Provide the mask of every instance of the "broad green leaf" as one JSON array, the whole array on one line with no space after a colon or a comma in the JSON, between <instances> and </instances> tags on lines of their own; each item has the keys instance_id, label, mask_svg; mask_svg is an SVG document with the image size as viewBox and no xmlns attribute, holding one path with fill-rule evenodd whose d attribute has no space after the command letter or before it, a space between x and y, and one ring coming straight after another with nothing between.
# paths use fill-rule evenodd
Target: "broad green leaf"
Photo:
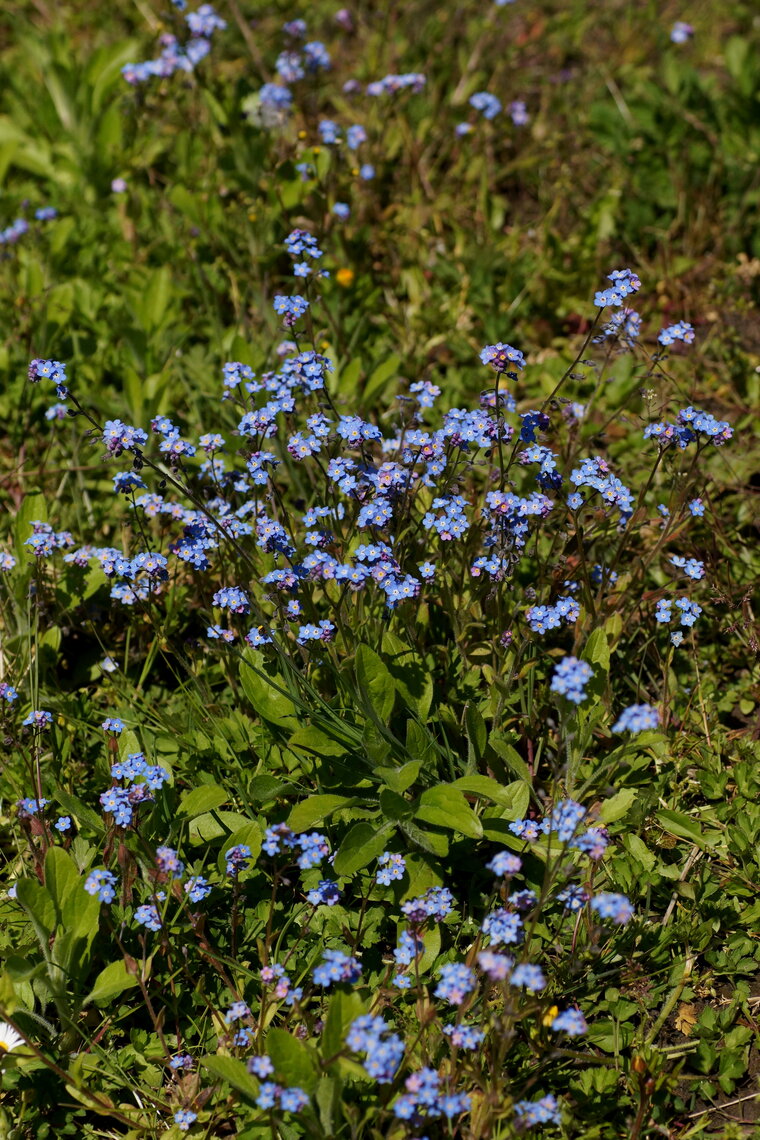
<instances>
[{"instance_id":1,"label":"broad green leaf","mask_svg":"<svg viewBox=\"0 0 760 1140\"><path fill-rule=\"evenodd\" d=\"M306 725L296 730L288 741L288 746L294 750L300 750L314 757L339 756L344 755L346 751L346 746L317 727L310 725Z\"/></svg>"},{"instance_id":2,"label":"broad green leaf","mask_svg":"<svg viewBox=\"0 0 760 1140\"><path fill-rule=\"evenodd\" d=\"M639 795L638 790L631 788L624 788L603 803L599 815L601 822L605 824L611 823L625 816Z\"/></svg>"},{"instance_id":3,"label":"broad green leaf","mask_svg":"<svg viewBox=\"0 0 760 1140\"><path fill-rule=\"evenodd\" d=\"M64 791L57 791L54 796L64 813L73 817L82 826L99 833L105 829L102 817L77 797Z\"/></svg>"},{"instance_id":4,"label":"broad green leaf","mask_svg":"<svg viewBox=\"0 0 760 1140\"><path fill-rule=\"evenodd\" d=\"M395 695L395 687L393 678L382 660L372 649L365 645L359 645L356 652L355 662L356 674L360 691L381 724L387 724L394 705Z\"/></svg>"},{"instance_id":5,"label":"broad green leaf","mask_svg":"<svg viewBox=\"0 0 760 1140\"><path fill-rule=\"evenodd\" d=\"M440 924L436 923L422 934L422 940L424 948L416 968L421 974L428 970L434 964L437 959L441 949L441 937Z\"/></svg>"},{"instance_id":6,"label":"broad green leaf","mask_svg":"<svg viewBox=\"0 0 760 1140\"><path fill-rule=\"evenodd\" d=\"M46 854L45 863L45 885L54 901L59 925L75 938L85 938L89 946L97 931L100 903L97 897L90 894L83 889L84 881L81 877L77 866L70 854L59 847L51 847Z\"/></svg>"},{"instance_id":7,"label":"broad green leaf","mask_svg":"<svg viewBox=\"0 0 760 1140\"><path fill-rule=\"evenodd\" d=\"M200 1065L214 1076L222 1080L242 1096L246 1103L254 1105L259 1089L258 1081L248 1072L245 1063L239 1059L221 1055L210 1055L201 1058Z\"/></svg>"},{"instance_id":8,"label":"broad green leaf","mask_svg":"<svg viewBox=\"0 0 760 1140\"><path fill-rule=\"evenodd\" d=\"M393 828L393 824L386 824L379 828L367 822L361 822L354 825L345 836L335 857L333 866L337 875L348 876L365 867L384 851Z\"/></svg>"},{"instance_id":9,"label":"broad green leaf","mask_svg":"<svg viewBox=\"0 0 760 1140\"><path fill-rule=\"evenodd\" d=\"M398 355L393 354L375 368L365 384L361 399L363 406L368 407L372 404L374 396L384 390L390 390L391 387L389 383L392 377L396 376L401 359Z\"/></svg>"},{"instance_id":10,"label":"broad green leaf","mask_svg":"<svg viewBox=\"0 0 760 1140\"><path fill-rule=\"evenodd\" d=\"M433 678L430 670L413 649L393 633L387 632L383 636L383 658L386 666L404 703L423 721L427 719L434 695Z\"/></svg>"},{"instance_id":11,"label":"broad green leaf","mask_svg":"<svg viewBox=\"0 0 760 1140\"><path fill-rule=\"evenodd\" d=\"M409 840L421 850L441 858L447 858L449 850L449 841L447 837L438 833L425 832L409 819L401 819L398 824L400 830L406 835Z\"/></svg>"},{"instance_id":12,"label":"broad green leaf","mask_svg":"<svg viewBox=\"0 0 760 1140\"><path fill-rule=\"evenodd\" d=\"M415 813L415 819L461 833L472 838L481 838L483 834L482 826L476 814L468 804L462 792L449 785L441 785L425 791L420 798L419 805Z\"/></svg>"},{"instance_id":13,"label":"broad green leaf","mask_svg":"<svg viewBox=\"0 0 760 1140\"><path fill-rule=\"evenodd\" d=\"M353 990L348 992L337 990L329 999L323 1032L320 1037L320 1050L323 1064L343 1050L346 1035L352 1022L365 1012L365 1003L357 992Z\"/></svg>"},{"instance_id":14,"label":"broad green leaf","mask_svg":"<svg viewBox=\"0 0 760 1140\"><path fill-rule=\"evenodd\" d=\"M240 679L243 690L252 707L262 719L292 732L299 728L297 707L285 692L285 685L279 673L272 675L270 666L264 659L260 652L247 648L241 655L239 670ZM267 673L272 677L272 684L267 678Z\"/></svg>"},{"instance_id":15,"label":"broad green leaf","mask_svg":"<svg viewBox=\"0 0 760 1140\"><path fill-rule=\"evenodd\" d=\"M266 804L276 799L288 791L288 784L271 776L263 774L252 778L247 790L249 796L252 801L259 804Z\"/></svg>"},{"instance_id":16,"label":"broad green leaf","mask_svg":"<svg viewBox=\"0 0 760 1140\"><path fill-rule=\"evenodd\" d=\"M603 628L598 628L591 633L583 650L582 659L593 666L596 672L604 674L609 673L610 663L610 651L607 636Z\"/></svg>"},{"instance_id":17,"label":"broad green leaf","mask_svg":"<svg viewBox=\"0 0 760 1140\"><path fill-rule=\"evenodd\" d=\"M474 774L462 777L452 782L451 787L467 795L471 795L490 800L495 803L508 807L512 806L519 788L524 785L522 781L516 781L507 785L500 784L493 778L481 775Z\"/></svg>"},{"instance_id":18,"label":"broad green leaf","mask_svg":"<svg viewBox=\"0 0 760 1140\"><path fill-rule=\"evenodd\" d=\"M484 755L487 742L488 734L484 720L478 709L471 703L466 706L465 713L465 725L468 741L468 766L474 770Z\"/></svg>"},{"instance_id":19,"label":"broad green leaf","mask_svg":"<svg viewBox=\"0 0 760 1140\"><path fill-rule=\"evenodd\" d=\"M39 520L45 523L48 518L46 497L39 492L28 491L25 495L20 507L16 514L13 528L15 552L20 565L31 564L31 548L24 543L32 534L31 522Z\"/></svg>"},{"instance_id":20,"label":"broad green leaf","mask_svg":"<svg viewBox=\"0 0 760 1140\"><path fill-rule=\"evenodd\" d=\"M137 976L127 970L125 962L120 959L106 966L97 976L94 984L88 995L84 998L83 1005L94 1004L98 1006L108 1005L113 999L126 990L138 985Z\"/></svg>"},{"instance_id":21,"label":"broad green leaf","mask_svg":"<svg viewBox=\"0 0 760 1140\"><path fill-rule=\"evenodd\" d=\"M647 871L652 871L656 863L656 858L639 837L635 835L623 835L622 840L623 844L629 852L641 865Z\"/></svg>"},{"instance_id":22,"label":"broad green leaf","mask_svg":"<svg viewBox=\"0 0 760 1140\"><path fill-rule=\"evenodd\" d=\"M219 811L215 810L195 817L189 821L188 830L188 837L191 843L211 842L216 839L226 836L230 837L233 833L250 824L250 820L239 812Z\"/></svg>"},{"instance_id":23,"label":"broad green leaf","mask_svg":"<svg viewBox=\"0 0 760 1140\"><path fill-rule=\"evenodd\" d=\"M377 767L374 774L379 778L394 792L400 794L409 789L417 779L422 765L420 760L412 760L398 768L384 767Z\"/></svg>"},{"instance_id":24,"label":"broad green leaf","mask_svg":"<svg viewBox=\"0 0 760 1140\"><path fill-rule=\"evenodd\" d=\"M81 891L84 898L89 897L83 889L82 880L73 859L62 847L53 846L48 849L45 858L44 868L45 874L45 886L55 904L57 921L62 923L62 913L65 901L68 895L75 891Z\"/></svg>"},{"instance_id":25,"label":"broad green leaf","mask_svg":"<svg viewBox=\"0 0 760 1140\"><path fill-rule=\"evenodd\" d=\"M296 832L304 831L327 818L337 810L355 805L360 802L353 797L325 794L308 797L293 808L288 818L288 825Z\"/></svg>"},{"instance_id":26,"label":"broad green leaf","mask_svg":"<svg viewBox=\"0 0 760 1140\"><path fill-rule=\"evenodd\" d=\"M206 812L210 812L219 807L229 799L229 793L223 788L215 784L200 786L192 789L183 795L178 810L178 814L190 818L194 818Z\"/></svg>"},{"instance_id":27,"label":"broad green leaf","mask_svg":"<svg viewBox=\"0 0 760 1140\"><path fill-rule=\"evenodd\" d=\"M512 743L508 741L498 732L492 731L489 738L489 745L497 755L514 774L529 782L530 782L530 771L526 763L515 749Z\"/></svg>"},{"instance_id":28,"label":"broad green leaf","mask_svg":"<svg viewBox=\"0 0 760 1140\"><path fill-rule=\"evenodd\" d=\"M722 836L720 831L703 831L700 823L684 813L671 810L662 810L657 813L656 818L663 830L677 837L689 840L703 848L713 847L719 842Z\"/></svg>"},{"instance_id":29,"label":"broad green leaf","mask_svg":"<svg viewBox=\"0 0 760 1140\"><path fill-rule=\"evenodd\" d=\"M56 925L56 910L54 901L49 892L39 883L35 880L30 878L20 878L16 884L16 899L29 916L43 951L47 952L49 938Z\"/></svg>"},{"instance_id":30,"label":"broad green leaf","mask_svg":"<svg viewBox=\"0 0 760 1140\"><path fill-rule=\"evenodd\" d=\"M276 1074L286 1086L298 1086L310 1095L315 1091L318 1075L317 1061L314 1052L301 1041L284 1029L276 1028L268 1032L266 1040L266 1049L275 1067Z\"/></svg>"}]
</instances>

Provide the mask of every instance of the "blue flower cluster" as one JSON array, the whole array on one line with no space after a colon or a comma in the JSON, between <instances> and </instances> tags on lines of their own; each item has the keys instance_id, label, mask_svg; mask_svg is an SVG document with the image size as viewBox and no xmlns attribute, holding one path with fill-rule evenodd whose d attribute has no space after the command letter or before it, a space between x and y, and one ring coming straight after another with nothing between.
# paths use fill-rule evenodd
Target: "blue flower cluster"
<instances>
[{"instance_id":1,"label":"blue flower cluster","mask_svg":"<svg viewBox=\"0 0 760 1140\"><path fill-rule=\"evenodd\" d=\"M116 826L126 828L133 822L134 809L139 805L153 800L153 793L161 788L170 776L162 766L148 764L142 752L128 754L124 760L115 762L111 767L111 775L114 781L122 781L122 785L115 783L100 796L100 803L103 810L112 815Z\"/></svg>"},{"instance_id":2,"label":"blue flower cluster","mask_svg":"<svg viewBox=\"0 0 760 1140\"><path fill-rule=\"evenodd\" d=\"M560 599L553 605L548 606L540 605L529 607L525 612L526 620L532 631L543 634L549 630L560 628L563 621L568 625L574 624L578 620L580 613L580 606L574 598L565 597Z\"/></svg>"},{"instance_id":3,"label":"blue flower cluster","mask_svg":"<svg viewBox=\"0 0 760 1140\"><path fill-rule=\"evenodd\" d=\"M442 1117L451 1120L470 1109L471 1099L467 1093L450 1093L441 1088L441 1078L434 1069L425 1068L409 1076L405 1082L406 1093L397 1099L393 1107L394 1115L399 1119L411 1122L414 1126L421 1125L428 1121Z\"/></svg>"},{"instance_id":4,"label":"blue flower cluster","mask_svg":"<svg viewBox=\"0 0 760 1140\"><path fill-rule=\"evenodd\" d=\"M648 730L656 730L659 726L659 715L658 710L647 704L637 704L624 709L612 727L612 731L620 733L626 731L636 734Z\"/></svg>"},{"instance_id":5,"label":"blue flower cluster","mask_svg":"<svg viewBox=\"0 0 760 1140\"><path fill-rule=\"evenodd\" d=\"M644 431L644 439L655 439L663 449L673 444L683 450L693 442L700 446L709 441L715 446L721 446L733 438L733 430L727 421L718 421L711 413L690 407L679 410L675 423L665 421L649 424Z\"/></svg>"},{"instance_id":6,"label":"blue flower cluster","mask_svg":"<svg viewBox=\"0 0 760 1140\"><path fill-rule=\"evenodd\" d=\"M567 656L562 659L556 667L550 685L551 691L563 696L570 701L576 704L581 704L586 698L585 688L594 673L591 666L573 656Z\"/></svg>"},{"instance_id":7,"label":"blue flower cluster","mask_svg":"<svg viewBox=\"0 0 760 1140\"><path fill-rule=\"evenodd\" d=\"M168 78L177 71L189 73L208 55L211 47L211 38L216 30L224 30L226 23L209 3L204 3L194 12L186 13L185 20L191 37L183 47L172 33L161 34L160 41L162 50L158 58L142 62L125 64L120 71L123 77L131 86L136 86L152 78Z\"/></svg>"},{"instance_id":8,"label":"blue flower cluster","mask_svg":"<svg viewBox=\"0 0 760 1140\"><path fill-rule=\"evenodd\" d=\"M369 1076L381 1084L389 1084L394 1078L405 1052L404 1042L399 1036L391 1031L382 1018L369 1015L365 1015L353 1020L345 1040L346 1046L353 1052L365 1054L364 1067Z\"/></svg>"}]
</instances>

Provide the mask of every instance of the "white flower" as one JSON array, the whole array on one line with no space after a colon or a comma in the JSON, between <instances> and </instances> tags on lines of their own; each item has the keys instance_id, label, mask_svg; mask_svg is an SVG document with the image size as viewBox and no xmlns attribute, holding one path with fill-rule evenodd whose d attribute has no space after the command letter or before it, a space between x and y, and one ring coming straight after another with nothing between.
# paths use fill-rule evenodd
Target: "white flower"
<instances>
[{"instance_id":1,"label":"white flower","mask_svg":"<svg viewBox=\"0 0 760 1140\"><path fill-rule=\"evenodd\" d=\"M16 1030L6 1022L0 1022L0 1057L3 1053L10 1052L24 1044L24 1040Z\"/></svg>"}]
</instances>

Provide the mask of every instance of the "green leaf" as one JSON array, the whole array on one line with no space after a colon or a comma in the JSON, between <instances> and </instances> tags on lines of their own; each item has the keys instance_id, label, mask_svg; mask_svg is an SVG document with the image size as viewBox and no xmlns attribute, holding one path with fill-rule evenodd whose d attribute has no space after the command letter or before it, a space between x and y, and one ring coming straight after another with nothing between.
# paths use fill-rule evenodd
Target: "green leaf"
<instances>
[{"instance_id":1,"label":"green leaf","mask_svg":"<svg viewBox=\"0 0 760 1140\"><path fill-rule=\"evenodd\" d=\"M393 830L393 824L386 824L379 828L367 822L361 822L354 825L345 836L335 857L333 865L337 875L348 876L365 867L385 850L389 836Z\"/></svg>"},{"instance_id":2,"label":"green leaf","mask_svg":"<svg viewBox=\"0 0 760 1140\"><path fill-rule=\"evenodd\" d=\"M425 832L414 823L409 820L404 819L399 821L399 829L406 835L409 840L423 851L441 858L447 858L449 850L449 842L447 837L437 833Z\"/></svg>"},{"instance_id":3,"label":"green leaf","mask_svg":"<svg viewBox=\"0 0 760 1140\"><path fill-rule=\"evenodd\" d=\"M433 678L431 671L417 653L393 633L387 632L383 635L382 649L385 663L400 696L409 709L423 721L427 719L434 695Z\"/></svg>"},{"instance_id":4,"label":"green leaf","mask_svg":"<svg viewBox=\"0 0 760 1140\"><path fill-rule=\"evenodd\" d=\"M378 720L383 725L387 724L394 705L395 697L395 686L391 674L379 656L367 646L360 644L357 649L355 659L356 674L360 692Z\"/></svg>"},{"instance_id":5,"label":"green leaf","mask_svg":"<svg viewBox=\"0 0 760 1140\"><path fill-rule=\"evenodd\" d=\"M424 948L419 960L416 968L421 974L428 970L436 961L441 949L441 937L440 924L436 923L422 934L422 940Z\"/></svg>"},{"instance_id":6,"label":"green leaf","mask_svg":"<svg viewBox=\"0 0 760 1140\"><path fill-rule=\"evenodd\" d=\"M240 681L244 692L251 705L261 718L292 732L298 727L298 709L291 699L286 695L284 682L279 673L272 674L271 667L264 659L260 652L247 648L241 655L239 670ZM268 676L272 677L272 683L268 680Z\"/></svg>"},{"instance_id":7,"label":"green leaf","mask_svg":"<svg viewBox=\"0 0 760 1140\"><path fill-rule=\"evenodd\" d=\"M76 864L71 855L59 847L50 847L46 855L45 862L45 885L55 904L58 924L75 939L85 938L88 947L97 932L100 903L97 897L89 894L83 888L83 882Z\"/></svg>"},{"instance_id":8,"label":"green leaf","mask_svg":"<svg viewBox=\"0 0 760 1140\"><path fill-rule=\"evenodd\" d=\"M121 959L107 965L97 976L94 984L88 995L84 998L83 1005L94 1004L98 1006L108 1005L113 999L125 991L138 985L137 976L127 970L125 962Z\"/></svg>"},{"instance_id":9,"label":"green leaf","mask_svg":"<svg viewBox=\"0 0 760 1140\"><path fill-rule=\"evenodd\" d=\"M30 878L20 878L16 884L16 899L29 916L44 954L47 953L49 938L56 925L56 909L54 901L49 892L39 883L35 880Z\"/></svg>"},{"instance_id":10,"label":"green leaf","mask_svg":"<svg viewBox=\"0 0 760 1140\"><path fill-rule=\"evenodd\" d=\"M529 791L523 781L516 781L504 786L490 777L474 774L462 777L452 782L451 787L466 794L477 796L511 808L522 787Z\"/></svg>"},{"instance_id":11,"label":"green leaf","mask_svg":"<svg viewBox=\"0 0 760 1140\"><path fill-rule=\"evenodd\" d=\"M44 864L45 880L45 886L55 904L57 922L61 923L64 904L68 895L75 891L81 891L84 898L89 897L83 888L79 872L71 856L59 846L52 846L47 851Z\"/></svg>"},{"instance_id":12,"label":"green leaf","mask_svg":"<svg viewBox=\"0 0 760 1140\"><path fill-rule=\"evenodd\" d=\"M610 663L610 651L606 632L601 627L591 633L583 651L582 659L593 666L595 670L605 675L609 673Z\"/></svg>"},{"instance_id":13,"label":"green leaf","mask_svg":"<svg viewBox=\"0 0 760 1140\"><path fill-rule=\"evenodd\" d=\"M401 794L412 786L418 777L421 767L421 760L412 760L398 768L384 767L375 768L375 776L379 777L393 792ZM409 723L415 727L414 722Z\"/></svg>"},{"instance_id":14,"label":"green leaf","mask_svg":"<svg viewBox=\"0 0 760 1140\"><path fill-rule=\"evenodd\" d=\"M297 729L289 739L288 746L294 750L300 750L314 757L340 756L345 754L346 746L320 729L312 725L307 725Z\"/></svg>"},{"instance_id":15,"label":"green leaf","mask_svg":"<svg viewBox=\"0 0 760 1140\"><path fill-rule=\"evenodd\" d=\"M26 540L32 535L31 522L38 520L46 523L48 518L46 497L39 492L29 490L25 495L20 507L16 513L14 527L14 543L16 556L21 566L31 563L30 554L31 548L25 545Z\"/></svg>"},{"instance_id":16,"label":"green leaf","mask_svg":"<svg viewBox=\"0 0 760 1140\"><path fill-rule=\"evenodd\" d=\"M196 817L204 813L212 811L219 807L229 799L229 793L223 788L215 784L209 784L194 788L183 795L178 810L180 815L190 818Z\"/></svg>"},{"instance_id":17,"label":"green leaf","mask_svg":"<svg viewBox=\"0 0 760 1140\"><path fill-rule=\"evenodd\" d=\"M352 797L325 794L312 796L293 807L288 819L288 825L294 832L302 832L329 817L337 810L355 805L360 801Z\"/></svg>"},{"instance_id":18,"label":"green leaf","mask_svg":"<svg viewBox=\"0 0 760 1140\"><path fill-rule=\"evenodd\" d=\"M599 815L600 821L605 824L611 823L625 816L640 794L635 788L624 788L603 803Z\"/></svg>"},{"instance_id":19,"label":"green leaf","mask_svg":"<svg viewBox=\"0 0 760 1140\"><path fill-rule=\"evenodd\" d=\"M624 835L622 839L623 844L636 861L648 872L652 871L656 863L656 858L639 837L635 835Z\"/></svg>"},{"instance_id":20,"label":"green leaf","mask_svg":"<svg viewBox=\"0 0 760 1140\"><path fill-rule=\"evenodd\" d=\"M197 816L190 820L188 828L188 839L194 845L203 842L209 843L226 836L231 837L233 833L250 824L249 818L238 812L220 811L215 811Z\"/></svg>"},{"instance_id":21,"label":"green leaf","mask_svg":"<svg viewBox=\"0 0 760 1140\"><path fill-rule=\"evenodd\" d=\"M471 838L480 839L483 834L482 826L476 814L468 804L461 792L449 785L441 785L423 792L420 798L419 805L415 813L415 818L424 822L458 832Z\"/></svg>"},{"instance_id":22,"label":"green leaf","mask_svg":"<svg viewBox=\"0 0 760 1140\"><path fill-rule=\"evenodd\" d=\"M258 1094L258 1081L248 1073L245 1063L235 1058L221 1055L209 1055L201 1058L200 1065L217 1078L222 1080L242 1096L246 1103L255 1106L255 1100Z\"/></svg>"},{"instance_id":23,"label":"green leaf","mask_svg":"<svg viewBox=\"0 0 760 1140\"><path fill-rule=\"evenodd\" d=\"M685 814L671 810L661 810L656 817L659 824L665 831L677 837L689 840L703 848L709 848L715 846L722 836L720 831L703 831L698 821Z\"/></svg>"},{"instance_id":24,"label":"green leaf","mask_svg":"<svg viewBox=\"0 0 760 1140\"><path fill-rule=\"evenodd\" d=\"M375 395L388 387L388 381L397 374L401 359L398 355L393 354L376 367L365 384L362 394L362 404L366 407L370 406Z\"/></svg>"},{"instance_id":25,"label":"green leaf","mask_svg":"<svg viewBox=\"0 0 760 1140\"><path fill-rule=\"evenodd\" d=\"M104 831L103 819L96 812L77 797L64 791L58 791L54 794L56 800L66 814L70 815L79 823L80 827L84 826L98 834Z\"/></svg>"},{"instance_id":26,"label":"green leaf","mask_svg":"<svg viewBox=\"0 0 760 1140\"><path fill-rule=\"evenodd\" d=\"M273 801L289 790L290 785L271 776L263 774L252 778L247 790L249 796L252 801L262 805Z\"/></svg>"},{"instance_id":27,"label":"green leaf","mask_svg":"<svg viewBox=\"0 0 760 1140\"><path fill-rule=\"evenodd\" d=\"M343 1050L346 1036L352 1022L365 1012L365 1004L357 991L344 992L339 989L330 997L324 1026L320 1039L320 1051L324 1063Z\"/></svg>"},{"instance_id":28,"label":"green leaf","mask_svg":"<svg viewBox=\"0 0 760 1140\"><path fill-rule=\"evenodd\" d=\"M472 704L467 704L465 711L465 725L468 741L468 765L472 770L476 769L485 752L488 736L487 728L482 716L477 708Z\"/></svg>"},{"instance_id":29,"label":"green leaf","mask_svg":"<svg viewBox=\"0 0 760 1140\"><path fill-rule=\"evenodd\" d=\"M490 734L489 741L490 746L499 758L510 768L513 773L529 783L531 782L530 770L525 762L510 742L499 733L494 731Z\"/></svg>"},{"instance_id":30,"label":"green leaf","mask_svg":"<svg viewBox=\"0 0 760 1140\"><path fill-rule=\"evenodd\" d=\"M310 1095L315 1091L318 1075L317 1061L314 1052L285 1029L275 1028L269 1031L266 1040L266 1049L275 1067L276 1074L286 1086L298 1086Z\"/></svg>"}]
</instances>

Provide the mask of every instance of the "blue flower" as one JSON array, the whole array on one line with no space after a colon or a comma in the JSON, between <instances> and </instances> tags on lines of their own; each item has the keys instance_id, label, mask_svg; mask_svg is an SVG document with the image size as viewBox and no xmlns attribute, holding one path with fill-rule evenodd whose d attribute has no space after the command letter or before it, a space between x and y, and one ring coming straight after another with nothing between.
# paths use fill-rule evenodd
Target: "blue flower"
<instances>
[{"instance_id":1,"label":"blue flower","mask_svg":"<svg viewBox=\"0 0 760 1140\"><path fill-rule=\"evenodd\" d=\"M200 876L195 876L188 879L184 885L184 890L188 896L191 902L196 903L201 901L210 894L212 887L204 877Z\"/></svg>"},{"instance_id":2,"label":"blue flower","mask_svg":"<svg viewBox=\"0 0 760 1140\"><path fill-rule=\"evenodd\" d=\"M225 852L226 866L226 871L228 875L235 877L242 871L246 870L252 855L251 848L247 845L241 844L232 847Z\"/></svg>"},{"instance_id":3,"label":"blue flower","mask_svg":"<svg viewBox=\"0 0 760 1140\"><path fill-rule=\"evenodd\" d=\"M519 1101L514 1104L514 1111L520 1123L525 1127L530 1127L538 1124L547 1123L561 1124L561 1118L558 1103L555 1097L550 1094L536 1101Z\"/></svg>"},{"instance_id":4,"label":"blue flower","mask_svg":"<svg viewBox=\"0 0 760 1140\"><path fill-rule=\"evenodd\" d=\"M296 1086L281 1090L280 1099L280 1105L283 1111L297 1113L309 1103L309 1096L301 1089Z\"/></svg>"},{"instance_id":5,"label":"blue flower","mask_svg":"<svg viewBox=\"0 0 760 1140\"><path fill-rule=\"evenodd\" d=\"M32 727L38 730L45 729L51 726L53 721L52 715L49 711L43 710L34 710L27 715L22 722L22 726Z\"/></svg>"},{"instance_id":6,"label":"blue flower","mask_svg":"<svg viewBox=\"0 0 760 1140\"><path fill-rule=\"evenodd\" d=\"M476 110L480 111L486 120L492 120L499 114L502 109L502 105L499 99L495 96L485 91L481 91L472 95L469 100L469 104Z\"/></svg>"},{"instance_id":7,"label":"blue flower","mask_svg":"<svg viewBox=\"0 0 760 1140\"><path fill-rule=\"evenodd\" d=\"M323 953L323 962L313 971L313 978L314 984L329 989L333 983L355 983L361 976L361 966L357 960L338 951L326 950Z\"/></svg>"},{"instance_id":8,"label":"blue flower","mask_svg":"<svg viewBox=\"0 0 760 1140\"><path fill-rule=\"evenodd\" d=\"M484 933L490 937L492 945L509 944L518 944L523 938L523 922L519 915L503 908L499 908L484 918L481 929Z\"/></svg>"},{"instance_id":9,"label":"blue flower","mask_svg":"<svg viewBox=\"0 0 760 1140\"><path fill-rule=\"evenodd\" d=\"M376 881L382 885L390 885L393 880L402 880L406 869L406 863L404 857L400 854L389 852L384 852L378 859L379 869L376 876Z\"/></svg>"},{"instance_id":10,"label":"blue flower","mask_svg":"<svg viewBox=\"0 0 760 1140\"><path fill-rule=\"evenodd\" d=\"M638 733L650 729L656 729L659 725L659 715L658 710L647 704L631 705L623 711L613 726L612 731L617 732L628 731L632 733Z\"/></svg>"},{"instance_id":11,"label":"blue flower","mask_svg":"<svg viewBox=\"0 0 760 1140\"><path fill-rule=\"evenodd\" d=\"M591 899L591 908L602 918L608 918L618 925L625 925L632 917L634 912L631 904L627 897L621 894L602 892Z\"/></svg>"},{"instance_id":12,"label":"blue flower","mask_svg":"<svg viewBox=\"0 0 760 1140\"><path fill-rule=\"evenodd\" d=\"M511 876L517 874L520 870L522 866L522 861L518 856L506 851L500 851L485 866L499 877Z\"/></svg>"},{"instance_id":13,"label":"blue flower","mask_svg":"<svg viewBox=\"0 0 760 1140\"><path fill-rule=\"evenodd\" d=\"M114 901L117 878L113 873L105 869L94 869L89 875L84 885L84 889L91 895L97 895L100 901L110 904Z\"/></svg>"},{"instance_id":14,"label":"blue flower","mask_svg":"<svg viewBox=\"0 0 760 1140\"><path fill-rule=\"evenodd\" d=\"M522 987L531 992L538 992L546 986L546 980L542 971L538 966L528 963L524 963L515 967L510 977L510 984L516 987Z\"/></svg>"},{"instance_id":15,"label":"blue flower","mask_svg":"<svg viewBox=\"0 0 760 1140\"><path fill-rule=\"evenodd\" d=\"M664 346L668 346L672 344L677 340L689 344L694 341L694 330L692 325L686 322L680 321L675 324L661 330L658 335L658 342Z\"/></svg>"},{"instance_id":16,"label":"blue flower","mask_svg":"<svg viewBox=\"0 0 760 1140\"><path fill-rule=\"evenodd\" d=\"M456 1024L443 1027L443 1031L449 1038L454 1047L469 1050L475 1049L481 1044L485 1037L485 1033L476 1026L464 1024Z\"/></svg>"},{"instance_id":17,"label":"blue flower","mask_svg":"<svg viewBox=\"0 0 760 1140\"><path fill-rule=\"evenodd\" d=\"M453 897L447 888L430 887L424 895L404 902L401 908L403 914L413 923L418 925L430 918L437 922L441 922L453 910Z\"/></svg>"},{"instance_id":18,"label":"blue flower","mask_svg":"<svg viewBox=\"0 0 760 1140\"><path fill-rule=\"evenodd\" d=\"M181 1131L188 1131L197 1118L197 1114L188 1109L182 1109L175 1112L173 1119Z\"/></svg>"},{"instance_id":19,"label":"blue flower","mask_svg":"<svg viewBox=\"0 0 760 1140\"><path fill-rule=\"evenodd\" d=\"M525 367L525 360L522 352L508 344L498 342L497 344L484 346L480 353L480 359L483 364L489 364L499 373L513 370L516 368L521 369Z\"/></svg>"},{"instance_id":20,"label":"blue flower","mask_svg":"<svg viewBox=\"0 0 760 1140\"><path fill-rule=\"evenodd\" d=\"M105 731L113 733L115 735L121 734L125 726L123 721L117 717L109 717L104 720L101 726Z\"/></svg>"},{"instance_id":21,"label":"blue flower","mask_svg":"<svg viewBox=\"0 0 760 1140\"><path fill-rule=\"evenodd\" d=\"M570 1037L580 1036L586 1033L588 1026L580 1010L576 1009L569 1009L562 1012L555 1017L551 1024L551 1029L556 1032L565 1032Z\"/></svg>"},{"instance_id":22,"label":"blue flower","mask_svg":"<svg viewBox=\"0 0 760 1140\"><path fill-rule=\"evenodd\" d=\"M323 905L333 906L340 900L341 894L340 890L335 882L330 880L320 880L318 887L311 890L307 893L307 901L313 906Z\"/></svg>"},{"instance_id":23,"label":"blue flower","mask_svg":"<svg viewBox=\"0 0 760 1140\"><path fill-rule=\"evenodd\" d=\"M475 973L463 963L445 963L441 969L441 978L435 991L435 996L442 998L455 1005L460 1005L468 994L475 988L477 981Z\"/></svg>"},{"instance_id":24,"label":"blue flower","mask_svg":"<svg viewBox=\"0 0 760 1140\"><path fill-rule=\"evenodd\" d=\"M586 697L585 688L593 674L593 670L587 663L571 656L562 659L555 669L550 686L551 691L564 696L570 701L576 704L581 704Z\"/></svg>"},{"instance_id":25,"label":"blue flower","mask_svg":"<svg viewBox=\"0 0 760 1140\"><path fill-rule=\"evenodd\" d=\"M363 1015L352 1022L346 1037L346 1046L352 1051L366 1054L364 1066L369 1075L380 1084L386 1084L392 1081L405 1052L405 1046L400 1037L390 1031L388 1027L381 1018L368 1015Z\"/></svg>"}]
</instances>

